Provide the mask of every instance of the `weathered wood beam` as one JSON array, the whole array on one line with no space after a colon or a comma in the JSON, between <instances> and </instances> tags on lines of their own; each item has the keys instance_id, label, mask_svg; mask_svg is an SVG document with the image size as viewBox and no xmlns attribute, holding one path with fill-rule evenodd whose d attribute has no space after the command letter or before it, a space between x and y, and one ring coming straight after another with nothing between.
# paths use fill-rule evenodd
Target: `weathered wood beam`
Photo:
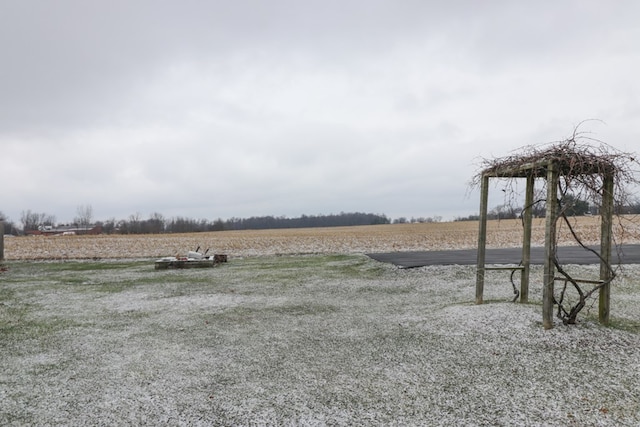
<instances>
[{"instance_id":1,"label":"weathered wood beam","mask_svg":"<svg viewBox=\"0 0 640 427\"><path fill-rule=\"evenodd\" d=\"M479 215L479 227L478 244L477 259L476 282L476 291L475 304L483 304L483 295L485 272L485 257L486 245L487 223L488 202L489 180L489 176L483 176L481 184L480 210Z\"/></svg>"},{"instance_id":2,"label":"weathered wood beam","mask_svg":"<svg viewBox=\"0 0 640 427\"><path fill-rule=\"evenodd\" d=\"M600 270L600 279L605 283L599 291L599 320L601 324L609 326L610 317L610 289L611 271L610 267L611 259L612 233L612 223L614 199L614 182L613 175L608 174L603 177L603 188L601 218L601 242L600 253L601 257Z\"/></svg>"},{"instance_id":3,"label":"weathered wood beam","mask_svg":"<svg viewBox=\"0 0 640 427\"><path fill-rule=\"evenodd\" d=\"M528 298L530 274L531 254L531 245L532 227L533 209L534 187L535 177L532 175L528 175L527 179L525 195L525 209L523 212L523 220L524 224L523 237L522 260L523 269L521 273L520 303L528 303Z\"/></svg>"},{"instance_id":4,"label":"weathered wood beam","mask_svg":"<svg viewBox=\"0 0 640 427\"><path fill-rule=\"evenodd\" d=\"M546 207L545 230L545 252L543 282L543 328L548 329L553 328L553 314L554 284L555 266L554 262L556 251L556 223L558 212L558 195L557 197L559 178L559 173L557 165L553 162L549 162L547 176L547 194Z\"/></svg>"},{"instance_id":5,"label":"weathered wood beam","mask_svg":"<svg viewBox=\"0 0 640 427\"><path fill-rule=\"evenodd\" d=\"M511 166L503 166L487 170L483 174L483 176L500 177L504 178L517 177L527 177L531 175L538 176L542 176L546 175L549 164L549 159L541 159L541 160L533 162Z\"/></svg>"}]
</instances>

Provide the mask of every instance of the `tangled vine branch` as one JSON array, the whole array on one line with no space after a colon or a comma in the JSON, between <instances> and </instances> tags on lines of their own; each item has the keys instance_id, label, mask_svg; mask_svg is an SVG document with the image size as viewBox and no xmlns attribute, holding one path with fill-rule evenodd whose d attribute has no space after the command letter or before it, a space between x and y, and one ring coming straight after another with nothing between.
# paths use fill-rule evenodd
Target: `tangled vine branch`
<instances>
[{"instance_id":1,"label":"tangled vine branch","mask_svg":"<svg viewBox=\"0 0 640 427\"><path fill-rule=\"evenodd\" d=\"M560 177L557 192L559 211L556 221L562 220L569 230L574 240L583 248L597 255L608 270L607 281L587 281L575 279L562 267L555 251L557 244L557 234L553 236L552 255L557 272L561 275L564 285L555 301L558 306L557 316L566 324L576 323L577 315L588 303L589 298L615 278L615 271L612 265L604 260L600 254L584 244L572 225L568 215L575 202L579 200L587 200L601 213L603 197L605 176L613 178L614 186L613 202L615 208L623 207L629 204L629 188L636 186L640 183L637 177L640 164L635 154L622 152L601 141L590 137L579 129L583 122L574 129L572 136L562 141L535 146L524 147L503 158L497 159L482 159L479 172L472 179L472 186L478 186L485 175L503 178L509 180L504 192L514 193L513 179L529 176L536 178L546 178L549 164L559 165ZM577 303L567 303L569 289L573 289L577 294ZM616 209L615 214L620 229L624 229L620 212ZM546 198L539 198L530 206L525 206L524 210L533 208L533 205L546 202ZM616 249L620 251L619 242L615 242ZM543 180L545 191L548 183ZM515 199L511 193L510 200Z\"/></svg>"}]
</instances>

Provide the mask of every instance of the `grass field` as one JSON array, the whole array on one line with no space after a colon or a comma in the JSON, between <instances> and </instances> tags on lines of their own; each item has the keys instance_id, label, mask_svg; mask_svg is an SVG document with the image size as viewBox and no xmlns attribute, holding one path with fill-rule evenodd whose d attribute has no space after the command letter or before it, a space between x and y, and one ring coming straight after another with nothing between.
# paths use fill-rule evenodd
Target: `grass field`
<instances>
[{"instance_id":1,"label":"grass field","mask_svg":"<svg viewBox=\"0 0 640 427\"><path fill-rule=\"evenodd\" d=\"M473 306L475 269L470 266L400 269L374 261L361 254L391 243L405 244L413 236L420 248L447 236L450 247L462 245L452 237L465 234L464 225L433 224L429 232L419 233L420 225L376 227L374 237L355 229L307 231L258 232L173 236L176 250L215 243L231 256L229 262L213 269L154 271L152 259L130 259L129 251L118 256L95 255L103 260L26 261L10 255L26 242L81 242L77 250L106 254L103 244L114 244L119 238L7 238L8 270L0 273L0 425L382 425L516 425L635 426L640 424L640 265L626 265L612 288L612 327L606 328L597 324L597 303L584 314L579 325L543 330L541 323L541 268L533 267L529 305L510 303L513 293L506 272L488 272L483 305ZM583 278L598 277L598 266L567 266ZM512 232L503 222L492 225L495 242ZM149 235L134 247L156 250L157 238Z\"/></svg>"}]
</instances>

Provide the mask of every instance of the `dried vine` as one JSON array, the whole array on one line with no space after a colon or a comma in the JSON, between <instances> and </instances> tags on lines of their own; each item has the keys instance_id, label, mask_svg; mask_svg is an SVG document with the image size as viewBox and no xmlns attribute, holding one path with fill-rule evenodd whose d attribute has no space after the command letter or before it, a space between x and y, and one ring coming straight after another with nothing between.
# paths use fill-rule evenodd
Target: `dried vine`
<instances>
[{"instance_id":1,"label":"dried vine","mask_svg":"<svg viewBox=\"0 0 640 427\"><path fill-rule=\"evenodd\" d=\"M507 179L510 183L504 188L506 193L513 192L513 181L524 176L532 176L536 178L547 178L547 166L552 162L560 167L560 178L557 192L560 210L557 219L567 226L574 240L583 248L597 255L600 260L604 261L599 253L585 245L572 225L568 213L572 207L570 201L587 200L601 212L604 187L604 177L608 175L614 179L614 207L622 207L629 203L628 189L639 184L638 175L639 163L636 155L619 151L612 147L579 131L580 124L574 130L572 136L562 141L536 146L528 146L515 151L512 155L498 159L482 159L480 170L472 180L472 186L478 186L484 176L494 176ZM587 306L590 297L615 278L615 268L609 263L604 263L609 272L607 281L585 281L574 278L563 268L558 259L556 251L558 235L553 236L552 255L556 270L562 277L564 285L554 300L558 307L557 316L566 324L576 323L578 313ZM571 288L577 293L577 301L569 301L568 294ZM620 229L624 229L620 213L616 209L615 214ZM546 202L546 198L540 198L531 205ZM620 251L620 242L614 241L616 249ZM525 206L523 211L534 207ZM547 181L543 179L544 185L546 190ZM510 201L515 198L511 194Z\"/></svg>"}]
</instances>

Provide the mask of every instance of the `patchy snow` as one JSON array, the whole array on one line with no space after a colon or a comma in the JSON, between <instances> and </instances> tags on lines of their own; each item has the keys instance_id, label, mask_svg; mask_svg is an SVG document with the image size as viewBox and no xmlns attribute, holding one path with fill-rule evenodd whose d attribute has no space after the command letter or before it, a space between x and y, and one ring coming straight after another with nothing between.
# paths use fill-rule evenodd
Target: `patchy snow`
<instances>
[{"instance_id":1,"label":"patchy snow","mask_svg":"<svg viewBox=\"0 0 640 427\"><path fill-rule=\"evenodd\" d=\"M154 271L153 262L85 263L11 263L0 287L0 424L5 425L454 425L519 425L632 426L640 423L640 265L627 265L612 290L612 328L597 324L597 308L587 312L580 325L543 330L541 320L540 268L533 269L529 305L511 303L512 291L507 272L491 272L485 286L485 305L473 305L475 268L466 266L432 267L403 270L355 254L237 258L217 268L176 271ZM597 267L571 266L582 276L597 274Z\"/></svg>"}]
</instances>

